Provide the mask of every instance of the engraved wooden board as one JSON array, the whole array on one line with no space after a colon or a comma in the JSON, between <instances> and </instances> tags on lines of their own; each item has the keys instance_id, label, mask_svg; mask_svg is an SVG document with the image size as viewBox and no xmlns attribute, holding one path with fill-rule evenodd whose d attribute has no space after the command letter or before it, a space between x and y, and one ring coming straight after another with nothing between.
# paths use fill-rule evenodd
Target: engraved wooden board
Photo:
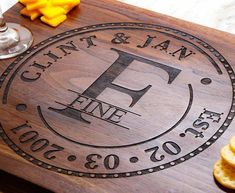
<instances>
[{"instance_id":1,"label":"engraved wooden board","mask_svg":"<svg viewBox=\"0 0 235 193\"><path fill-rule=\"evenodd\" d=\"M0 136L0 169L4 170L56 192L141 192L154 193L158 192L201 193L208 192L219 193L224 191L215 183L212 173L214 162L220 158L220 151L233 134L235 109L234 105L235 77L233 69L235 60L234 49L235 37L230 34L218 31L113 1L105 0L87 0L81 2L80 9L72 10L67 21L55 29L43 24L38 20L31 22L26 18L19 16L20 5L14 6L6 15L7 19L22 24L31 29L34 35L34 44L30 50L15 59L1 60L0 93L1 100L0 111Z\"/></svg>"}]
</instances>

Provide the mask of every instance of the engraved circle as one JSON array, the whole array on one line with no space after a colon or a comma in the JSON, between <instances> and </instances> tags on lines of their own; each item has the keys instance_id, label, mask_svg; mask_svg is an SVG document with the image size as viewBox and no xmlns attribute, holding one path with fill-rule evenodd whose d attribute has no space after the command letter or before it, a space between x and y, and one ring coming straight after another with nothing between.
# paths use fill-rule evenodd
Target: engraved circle
<instances>
[{"instance_id":1,"label":"engraved circle","mask_svg":"<svg viewBox=\"0 0 235 193\"><path fill-rule=\"evenodd\" d=\"M19 155L25 159L39 166L49 170L69 175L97 178L111 178L128 177L146 174L159 171L179 164L195 156L203 151L217 140L228 127L233 119L235 115L234 101L234 97L233 97L230 109L230 111L226 117L224 123L211 138L209 138L206 142L196 149L185 155L177 159L161 165L154 167L129 172L113 173L106 173L108 174L100 173L91 173L78 171L74 170L74 171L69 170L52 165L39 160L26 152L17 147L17 145L8 137L1 124L0 125L0 135L6 144ZM215 52L217 54L214 54L221 62L225 68L229 75L232 86L233 95L234 96L235 89L234 74L233 70L229 64L226 60L217 50L196 37L171 28L156 25L140 23L112 23L110 24L101 24L94 26L94 25L86 27L86 29L107 27L114 26L127 26L144 27L153 29L157 29L162 28L169 32L177 33L191 40L196 42L197 44L202 45L211 52ZM47 40L45 40L34 47L26 53L15 60L5 71L0 78L0 89L12 69L24 58L28 55L35 52L46 44ZM80 28L76 30L67 31L71 34L82 31L84 29ZM52 38L56 40L62 38L66 34L60 34ZM208 83L208 80L205 82Z\"/></svg>"}]
</instances>

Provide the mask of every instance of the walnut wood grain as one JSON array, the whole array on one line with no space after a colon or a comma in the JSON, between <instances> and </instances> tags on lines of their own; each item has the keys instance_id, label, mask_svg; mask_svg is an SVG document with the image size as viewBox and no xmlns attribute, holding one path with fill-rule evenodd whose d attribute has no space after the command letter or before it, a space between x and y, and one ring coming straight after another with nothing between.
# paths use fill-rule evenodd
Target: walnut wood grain
<instances>
[{"instance_id":1,"label":"walnut wood grain","mask_svg":"<svg viewBox=\"0 0 235 193\"><path fill-rule=\"evenodd\" d=\"M57 28L53 28L41 23L39 19L32 22L18 14L22 7L19 3L6 13L7 21L20 23L30 29L34 36L34 48L15 64L13 59L1 60L0 71L4 80L0 91L1 95L0 116L2 138L0 142L0 169L18 176L55 192L113 192L167 192L194 193L213 192L218 193L226 191L215 183L212 172L215 161L219 159L220 150L234 134L232 121L234 114L233 98L234 64L235 59L234 48L235 39L234 35L201 26L110 0L89 0L81 2L80 7L73 10L68 16L68 20ZM104 109L110 108L118 110L106 114L91 106L82 106L80 100L95 101L96 105L103 105ZM25 132L30 132L37 137L27 141ZM44 150L39 148L41 142L46 144ZM26 62L16 72L15 70L21 65L21 60ZM84 29L77 29L85 26L91 26ZM51 153L50 149L59 150ZM41 138L40 143L34 143ZM57 36L63 32L69 32Z\"/></svg>"}]
</instances>

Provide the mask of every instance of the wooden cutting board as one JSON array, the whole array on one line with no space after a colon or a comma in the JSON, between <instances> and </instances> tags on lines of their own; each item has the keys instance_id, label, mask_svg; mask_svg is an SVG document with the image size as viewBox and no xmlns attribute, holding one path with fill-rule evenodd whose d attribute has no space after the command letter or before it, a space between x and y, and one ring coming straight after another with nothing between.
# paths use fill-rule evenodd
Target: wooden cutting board
<instances>
[{"instance_id":1,"label":"wooden cutting board","mask_svg":"<svg viewBox=\"0 0 235 193\"><path fill-rule=\"evenodd\" d=\"M56 192L118 193L122 192L157 193L199 193L210 192L217 193L224 192L215 182L213 176L213 165L220 157L220 150L234 134L234 126L235 104L234 100L235 84L234 64L235 60L235 36L233 35L113 1L107 0L87 0L81 2L80 8L76 8L68 15L68 20L57 28L51 28L37 20L32 22L18 14L22 6L18 4L6 13L6 20L23 24L33 32L34 44L30 50L15 59L0 61L0 95L1 99L0 110L0 169L4 170Z\"/></svg>"}]
</instances>

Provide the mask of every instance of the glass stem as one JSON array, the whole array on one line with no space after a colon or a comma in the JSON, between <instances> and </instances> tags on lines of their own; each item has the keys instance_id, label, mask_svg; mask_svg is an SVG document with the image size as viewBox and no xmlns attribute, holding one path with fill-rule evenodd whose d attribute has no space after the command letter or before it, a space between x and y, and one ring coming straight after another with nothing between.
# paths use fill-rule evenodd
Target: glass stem
<instances>
[{"instance_id":1,"label":"glass stem","mask_svg":"<svg viewBox=\"0 0 235 193\"><path fill-rule=\"evenodd\" d=\"M5 32L8 28L4 20L4 18L0 18L0 32Z\"/></svg>"},{"instance_id":2,"label":"glass stem","mask_svg":"<svg viewBox=\"0 0 235 193\"><path fill-rule=\"evenodd\" d=\"M2 14L0 14L0 33L3 32L5 32L8 28L6 24L5 20Z\"/></svg>"}]
</instances>

